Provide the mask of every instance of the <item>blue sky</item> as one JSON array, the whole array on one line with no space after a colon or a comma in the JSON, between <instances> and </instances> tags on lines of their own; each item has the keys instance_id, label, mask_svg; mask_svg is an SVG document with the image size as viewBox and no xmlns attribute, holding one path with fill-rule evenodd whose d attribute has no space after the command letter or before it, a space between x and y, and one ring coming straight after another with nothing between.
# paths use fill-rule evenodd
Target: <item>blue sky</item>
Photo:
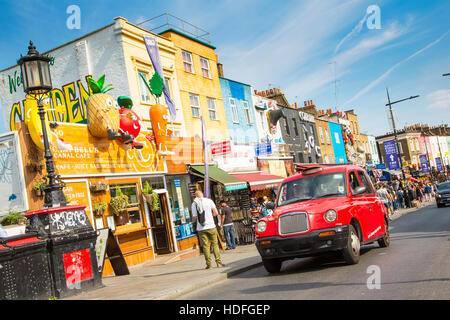
<instances>
[{"instance_id":1,"label":"blue sky","mask_svg":"<svg viewBox=\"0 0 450 320\"><path fill-rule=\"evenodd\" d=\"M273 87L281 88L290 102L302 105L304 100L312 100L321 109L345 110L354 109L359 117L361 132L377 135L385 133L388 129L386 114L386 86L392 101L415 95L421 95L416 99L394 105L401 126L417 123L441 124L450 120L450 77L442 77L443 73L450 73L450 2L445 0L437 1L370 1L358 0L296 1L236 0L220 1L112 1L56 1L24 0L18 1L0 0L0 18L2 22L2 31L0 37L0 70L15 64L20 54L26 54L28 41L32 39L41 53L113 22L113 17L122 16L135 24L167 12L192 23L211 33L211 39L224 69L225 77L250 84L256 89L263 90ZM81 8L81 30L70 30L66 27L67 7L74 4ZM368 29L367 21L374 17L366 12L370 5L377 5L380 9L381 29ZM4 131L3 120L0 129ZM336 91L333 83L336 78Z\"/></svg>"}]
</instances>

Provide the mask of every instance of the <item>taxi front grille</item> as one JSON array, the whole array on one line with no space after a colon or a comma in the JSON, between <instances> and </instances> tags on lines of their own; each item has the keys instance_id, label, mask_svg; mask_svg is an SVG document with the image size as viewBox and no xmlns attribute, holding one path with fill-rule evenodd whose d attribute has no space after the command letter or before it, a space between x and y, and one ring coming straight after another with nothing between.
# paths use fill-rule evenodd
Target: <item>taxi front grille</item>
<instances>
[{"instance_id":1,"label":"taxi front grille","mask_svg":"<svg viewBox=\"0 0 450 320\"><path fill-rule=\"evenodd\" d=\"M279 221L279 231L280 235L285 235L305 232L309 230L309 226L308 221L307 214L303 212L297 213L291 213L280 216Z\"/></svg>"}]
</instances>

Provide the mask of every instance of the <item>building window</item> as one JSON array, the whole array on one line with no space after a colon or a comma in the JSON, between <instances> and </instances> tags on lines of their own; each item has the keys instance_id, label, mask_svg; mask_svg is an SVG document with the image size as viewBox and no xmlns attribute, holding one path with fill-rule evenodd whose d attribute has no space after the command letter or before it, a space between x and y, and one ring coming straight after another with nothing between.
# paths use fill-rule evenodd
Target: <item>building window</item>
<instances>
[{"instance_id":1,"label":"building window","mask_svg":"<svg viewBox=\"0 0 450 320\"><path fill-rule=\"evenodd\" d=\"M200 61L201 69L203 77L211 79L210 72L209 67L209 63L207 59L200 57Z\"/></svg>"},{"instance_id":2,"label":"building window","mask_svg":"<svg viewBox=\"0 0 450 320\"><path fill-rule=\"evenodd\" d=\"M200 111L200 106L199 99L198 95L190 94L189 94L191 110L192 112L192 117L197 118L199 118L201 114Z\"/></svg>"},{"instance_id":3,"label":"building window","mask_svg":"<svg viewBox=\"0 0 450 320\"><path fill-rule=\"evenodd\" d=\"M336 144L340 144L340 140L338 132L335 132L335 136Z\"/></svg>"},{"instance_id":4,"label":"building window","mask_svg":"<svg viewBox=\"0 0 450 320\"><path fill-rule=\"evenodd\" d=\"M285 130L288 137L289 135L290 137L290 131L287 119L284 119Z\"/></svg>"},{"instance_id":5,"label":"building window","mask_svg":"<svg viewBox=\"0 0 450 320\"><path fill-rule=\"evenodd\" d=\"M182 55L183 59L184 69L185 71L190 73L194 73L193 65L192 61L192 57L191 53L184 51L182 51Z\"/></svg>"},{"instance_id":6,"label":"building window","mask_svg":"<svg viewBox=\"0 0 450 320\"><path fill-rule=\"evenodd\" d=\"M294 118L292 118L293 123L293 127L295 135L296 136L298 136L299 135L297 126L296 119Z\"/></svg>"},{"instance_id":7,"label":"building window","mask_svg":"<svg viewBox=\"0 0 450 320\"><path fill-rule=\"evenodd\" d=\"M319 132L320 140L323 145L324 142L323 131L322 127L317 127L319 128Z\"/></svg>"},{"instance_id":8,"label":"building window","mask_svg":"<svg viewBox=\"0 0 450 320\"><path fill-rule=\"evenodd\" d=\"M239 119L235 99L231 98L229 99L232 113L232 119L233 123L239 123Z\"/></svg>"},{"instance_id":9,"label":"building window","mask_svg":"<svg viewBox=\"0 0 450 320\"><path fill-rule=\"evenodd\" d=\"M242 101L244 109L245 117L246 115L247 124L250 125L252 124L252 119L251 114L248 103L247 101Z\"/></svg>"},{"instance_id":10,"label":"building window","mask_svg":"<svg viewBox=\"0 0 450 320\"><path fill-rule=\"evenodd\" d=\"M330 144L330 137L328 133L328 131L329 130L325 129L325 134L327 142L327 144Z\"/></svg>"},{"instance_id":11,"label":"building window","mask_svg":"<svg viewBox=\"0 0 450 320\"><path fill-rule=\"evenodd\" d=\"M217 112L216 108L215 99L209 98L207 98L207 102L208 106L209 116L211 120L218 120Z\"/></svg>"},{"instance_id":12,"label":"building window","mask_svg":"<svg viewBox=\"0 0 450 320\"><path fill-rule=\"evenodd\" d=\"M127 209L128 213L123 219L116 219L116 226L120 226L140 223L142 225L142 220L138 195L138 191L137 184L132 183L130 184L112 184L108 187L110 187L110 193L111 197L115 197L120 187L121 194L128 196L128 202L129 204Z\"/></svg>"},{"instance_id":13,"label":"building window","mask_svg":"<svg viewBox=\"0 0 450 320\"><path fill-rule=\"evenodd\" d=\"M141 78L144 77L148 82L148 73L142 71L138 71L138 80L139 90L141 102L147 103L151 103L151 100L150 93L143 79Z\"/></svg>"},{"instance_id":14,"label":"building window","mask_svg":"<svg viewBox=\"0 0 450 320\"><path fill-rule=\"evenodd\" d=\"M325 163L327 163L328 165L329 161L328 155L325 155L324 159L325 157Z\"/></svg>"}]
</instances>

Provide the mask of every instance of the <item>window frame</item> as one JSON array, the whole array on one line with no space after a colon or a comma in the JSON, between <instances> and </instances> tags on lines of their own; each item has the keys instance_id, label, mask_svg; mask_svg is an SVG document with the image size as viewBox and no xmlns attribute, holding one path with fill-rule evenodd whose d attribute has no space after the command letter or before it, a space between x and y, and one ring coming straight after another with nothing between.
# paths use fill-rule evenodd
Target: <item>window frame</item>
<instances>
[{"instance_id":1,"label":"window frame","mask_svg":"<svg viewBox=\"0 0 450 320\"><path fill-rule=\"evenodd\" d=\"M218 116L216 103L214 98L207 97L206 99L207 99L208 112L210 120L219 120ZM210 106L210 101L212 101L214 105L214 109L213 110ZM214 112L215 117L213 118L211 118L211 112Z\"/></svg>"},{"instance_id":2,"label":"window frame","mask_svg":"<svg viewBox=\"0 0 450 320\"><path fill-rule=\"evenodd\" d=\"M203 78L212 79L211 77L211 73L210 69L209 60L206 58L200 56L200 66L202 73ZM202 60L204 60L206 62L207 68L204 68L202 64ZM206 77L203 73L204 69L205 71L206 69L208 77L207 75Z\"/></svg>"},{"instance_id":3,"label":"window frame","mask_svg":"<svg viewBox=\"0 0 450 320\"><path fill-rule=\"evenodd\" d=\"M138 86L139 90L139 94L140 102L144 104L151 104L152 102L152 97L148 90L143 82L142 78L141 78L140 74L143 74L147 82L150 77L150 72L138 69L137 68ZM146 92L147 94L148 100L144 101L143 98L143 92Z\"/></svg>"},{"instance_id":4,"label":"window frame","mask_svg":"<svg viewBox=\"0 0 450 320\"><path fill-rule=\"evenodd\" d=\"M237 124L241 122L239 122L239 117L237 108L236 99L232 98L229 98L230 107L232 112L231 111L232 118L232 122Z\"/></svg>"},{"instance_id":5,"label":"window frame","mask_svg":"<svg viewBox=\"0 0 450 320\"><path fill-rule=\"evenodd\" d=\"M251 125L253 124L251 114L250 107L248 101L244 100L241 102L243 103L243 107L247 122L247 125Z\"/></svg>"},{"instance_id":6,"label":"window frame","mask_svg":"<svg viewBox=\"0 0 450 320\"><path fill-rule=\"evenodd\" d=\"M192 53L184 50L182 50L182 58L184 69L184 71L188 73L195 74L194 70L194 66L192 57ZM186 70L186 64L190 65L191 71ZM190 60L191 61L186 61L185 58L185 54L187 54Z\"/></svg>"},{"instance_id":7,"label":"window frame","mask_svg":"<svg viewBox=\"0 0 450 320\"><path fill-rule=\"evenodd\" d=\"M191 114L193 118L200 118L201 114L201 108L199 95L193 94L194 93L189 93L189 97L191 110ZM191 97L195 97L198 104L197 106L192 104L192 100ZM198 109L198 116L195 116L193 111L194 109Z\"/></svg>"},{"instance_id":8,"label":"window frame","mask_svg":"<svg viewBox=\"0 0 450 320\"><path fill-rule=\"evenodd\" d=\"M369 178L369 181L367 177L364 172L365 171L359 170L358 169L357 173L362 184L362 185L366 187L366 191L365 194L368 195L374 195L374 188Z\"/></svg>"}]
</instances>

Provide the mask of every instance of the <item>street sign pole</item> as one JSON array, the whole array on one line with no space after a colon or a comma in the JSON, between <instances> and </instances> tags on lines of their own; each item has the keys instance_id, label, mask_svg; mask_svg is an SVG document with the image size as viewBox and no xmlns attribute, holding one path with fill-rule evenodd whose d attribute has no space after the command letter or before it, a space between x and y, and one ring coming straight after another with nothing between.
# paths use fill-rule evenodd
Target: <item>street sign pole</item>
<instances>
[{"instance_id":1,"label":"street sign pole","mask_svg":"<svg viewBox=\"0 0 450 320\"><path fill-rule=\"evenodd\" d=\"M403 162L402 164L403 159L402 158L402 154L400 151L399 142L397 132L393 115L391 103L388 90L386 87L388 102L389 108L392 122L395 140L396 144L397 152L399 156L399 161L401 169L402 175L402 181L403 183L406 178L404 173Z\"/></svg>"}]
</instances>

